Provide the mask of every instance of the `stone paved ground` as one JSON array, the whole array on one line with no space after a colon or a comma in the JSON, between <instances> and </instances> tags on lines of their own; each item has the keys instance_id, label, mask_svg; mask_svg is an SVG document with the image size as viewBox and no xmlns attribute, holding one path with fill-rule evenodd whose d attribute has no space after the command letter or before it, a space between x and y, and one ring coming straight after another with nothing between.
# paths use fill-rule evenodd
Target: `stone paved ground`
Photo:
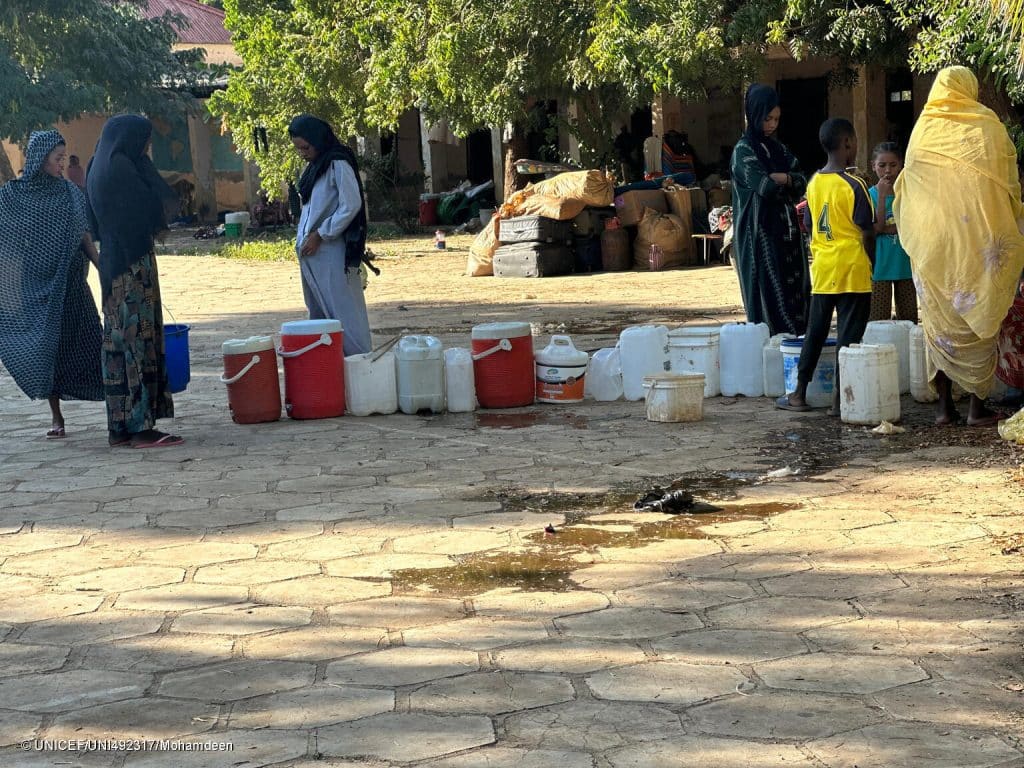
<instances>
[{"instance_id":1,"label":"stone paved ground","mask_svg":"<svg viewBox=\"0 0 1024 768\"><path fill-rule=\"evenodd\" d=\"M180 321L192 322L194 379L172 427L189 438L186 448L148 452L103 447L103 412L94 404L70 404L68 440L44 442L45 407L24 401L5 374L0 380L0 766L197 766L623 768L779 766L1005 768L1024 766L1024 666L1021 657L1024 592L1019 543L1023 488L1012 476L1020 455L990 435L931 429L925 409L906 402L908 434L882 440L813 415L801 419L773 411L764 400L711 399L700 425L647 424L636 402L431 417L392 416L241 427L230 424L218 375L221 339L271 330L300 313L294 266L189 257L163 260L165 297ZM737 299L729 269L536 281L459 280L455 256L395 259L371 293L374 328L433 330L457 344L480 317L526 318L547 332L564 323L586 349L606 343L630 319L731 316ZM23 739L106 738L232 742L233 752L22 752ZM631 510L637 495L668 477L718 505L712 514L677 517ZM788 466L800 474L767 480L767 472Z\"/></svg>"}]
</instances>

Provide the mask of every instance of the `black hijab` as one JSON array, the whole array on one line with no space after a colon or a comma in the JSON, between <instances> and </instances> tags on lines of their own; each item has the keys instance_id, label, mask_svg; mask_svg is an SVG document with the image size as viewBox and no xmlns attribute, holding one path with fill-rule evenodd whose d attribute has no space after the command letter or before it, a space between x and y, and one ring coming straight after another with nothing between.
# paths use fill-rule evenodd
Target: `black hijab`
<instances>
[{"instance_id":1,"label":"black hijab","mask_svg":"<svg viewBox=\"0 0 1024 768\"><path fill-rule=\"evenodd\" d=\"M354 153L339 141L328 123L309 114L302 114L295 117L289 125L288 132L290 136L303 139L317 151L317 156L309 162L300 177L298 184L298 189L303 205L309 202L315 182L324 174L334 161L341 159L351 164L358 175Z\"/></svg>"},{"instance_id":2,"label":"black hijab","mask_svg":"<svg viewBox=\"0 0 1024 768\"><path fill-rule=\"evenodd\" d=\"M744 135L750 143L758 157L769 173L776 172L789 172L790 166L783 145L772 137L766 136L763 131L763 124L772 110L779 106L778 95L773 88L760 84L752 84L747 91L745 99L746 130Z\"/></svg>"},{"instance_id":3,"label":"black hijab","mask_svg":"<svg viewBox=\"0 0 1024 768\"><path fill-rule=\"evenodd\" d=\"M365 247L367 224L364 194L355 153L339 141L328 123L311 115L302 114L295 117L288 126L289 136L301 138L317 150L317 156L307 164L300 177L297 188L303 206L309 202L316 181L325 174L335 160L341 160L350 164L360 191L360 208L355 218L346 230L344 237L346 246L345 269L358 266L365 258Z\"/></svg>"},{"instance_id":4,"label":"black hijab","mask_svg":"<svg viewBox=\"0 0 1024 768\"><path fill-rule=\"evenodd\" d=\"M87 189L95 236L101 241L100 275L104 298L109 294L113 280L126 272L142 258L153 251L154 235L166 228L167 217L177 205L177 195L165 182L145 151L152 134L152 124L148 119L135 115L120 115L108 120L103 129L87 174Z\"/></svg>"}]
</instances>

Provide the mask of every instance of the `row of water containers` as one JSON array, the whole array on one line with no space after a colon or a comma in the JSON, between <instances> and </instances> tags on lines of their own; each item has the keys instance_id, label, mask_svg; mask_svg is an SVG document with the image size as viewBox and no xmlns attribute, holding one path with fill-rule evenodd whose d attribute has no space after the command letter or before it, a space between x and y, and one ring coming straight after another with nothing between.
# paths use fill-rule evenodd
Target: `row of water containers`
<instances>
[{"instance_id":1,"label":"row of water containers","mask_svg":"<svg viewBox=\"0 0 1024 768\"><path fill-rule=\"evenodd\" d=\"M535 353L531 325L520 322L478 324L471 331L471 348L443 348L439 339L425 334L400 337L393 351L386 348L370 353L342 357L344 331L337 320L310 320L283 323L279 349L268 335L227 341L222 345L224 372L220 380L226 385L232 418L239 423L256 423L277 420L281 412L281 395L278 377L278 356L284 360L285 411L295 419L329 418L348 413L357 417L401 411L410 415L423 411L469 412L479 407L492 408L518 407L540 402L580 402L583 398L583 386L589 355L575 348L568 336L553 336L550 345Z\"/></svg>"},{"instance_id":2,"label":"row of water containers","mask_svg":"<svg viewBox=\"0 0 1024 768\"><path fill-rule=\"evenodd\" d=\"M600 401L644 399L657 377L669 374L703 374L704 396L779 396L795 389L801 340L786 336L770 337L766 324L733 323L720 326L685 326L670 332L665 326L636 326L622 330L617 346L588 354L575 348L569 336L553 336L550 345L535 353L531 325L519 322L481 324L472 329L471 348L443 348L437 337L422 335L402 336L395 350L343 357L343 329L335 319L284 323L278 350L269 336L224 342L224 383L228 386L229 404L235 422L253 423L278 419L282 410L276 355L284 359L285 407L288 414L298 419L394 412L468 412L477 408L515 408L537 402L580 402L585 395ZM935 399L928 386L921 329L910 322L870 322L863 344L842 350L838 363L844 367L843 419L855 424L899 419L899 393L909 391L920 401ZM808 403L819 408L830 404L837 362L834 339L825 348L808 391Z\"/></svg>"},{"instance_id":3,"label":"row of water containers","mask_svg":"<svg viewBox=\"0 0 1024 768\"><path fill-rule=\"evenodd\" d=\"M778 397L796 389L802 339L786 334L771 336L765 324L734 323L723 325L686 326L672 331L663 326L641 326L624 329L616 347L601 349L592 356L587 377L587 393L597 400L638 400L644 397L645 378L663 372L704 374L704 396ZM845 391L840 399L843 420L850 423L869 424L900 419L899 395L908 392L920 403L936 399L928 384L923 329L909 321L880 321L869 323L861 344L842 349L837 361L835 338L827 341L807 392L808 403L815 408L831 405L836 368L841 365Z\"/></svg>"}]
</instances>

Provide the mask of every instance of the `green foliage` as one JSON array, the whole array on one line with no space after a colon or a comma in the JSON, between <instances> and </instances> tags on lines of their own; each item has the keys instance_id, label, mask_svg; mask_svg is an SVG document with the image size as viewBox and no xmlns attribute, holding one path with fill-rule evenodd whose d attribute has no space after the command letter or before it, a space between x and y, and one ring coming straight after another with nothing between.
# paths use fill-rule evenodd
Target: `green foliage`
<instances>
[{"instance_id":1,"label":"green foliage","mask_svg":"<svg viewBox=\"0 0 1024 768\"><path fill-rule=\"evenodd\" d=\"M374 219L380 221L384 220L394 222L401 232L408 233L418 231L418 197L424 181L424 174L417 172L411 172L404 170L398 160L397 151L382 155L363 154L359 160L359 166L365 177L365 192L370 213Z\"/></svg>"},{"instance_id":2,"label":"green foliage","mask_svg":"<svg viewBox=\"0 0 1024 768\"><path fill-rule=\"evenodd\" d=\"M294 232L289 239L253 240L227 243L220 248L216 255L226 258L256 261L296 261L295 243Z\"/></svg>"},{"instance_id":3,"label":"green foliage","mask_svg":"<svg viewBox=\"0 0 1024 768\"><path fill-rule=\"evenodd\" d=\"M156 115L166 114L185 97L166 85L187 86L195 76L194 66L203 56L200 50L172 52L178 20L170 16L155 20L143 19L137 3L120 0L5 0L0 6L0 136L21 142L30 131L63 120L70 120L86 112L114 112L133 109Z\"/></svg>"}]
</instances>

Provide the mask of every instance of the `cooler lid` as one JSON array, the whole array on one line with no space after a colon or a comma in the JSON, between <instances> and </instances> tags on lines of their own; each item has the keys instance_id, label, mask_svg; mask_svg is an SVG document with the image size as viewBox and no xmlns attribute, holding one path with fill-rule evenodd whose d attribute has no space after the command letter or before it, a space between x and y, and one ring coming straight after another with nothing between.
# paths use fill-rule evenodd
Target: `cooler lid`
<instances>
[{"instance_id":1,"label":"cooler lid","mask_svg":"<svg viewBox=\"0 0 1024 768\"><path fill-rule=\"evenodd\" d=\"M273 350L275 345L271 336L253 336L246 339L233 339L223 342L222 347L222 354L227 355L250 354L269 350Z\"/></svg>"},{"instance_id":2,"label":"cooler lid","mask_svg":"<svg viewBox=\"0 0 1024 768\"><path fill-rule=\"evenodd\" d=\"M490 340L508 338L517 338L527 336L532 337L532 329L530 323L520 322L497 322L477 325L472 328L471 339Z\"/></svg>"},{"instance_id":3,"label":"cooler lid","mask_svg":"<svg viewBox=\"0 0 1024 768\"><path fill-rule=\"evenodd\" d=\"M283 323L280 330L281 335L319 335L325 333L335 333L343 331L340 321L332 319L318 319L316 320L310 320L292 321Z\"/></svg>"}]
</instances>

